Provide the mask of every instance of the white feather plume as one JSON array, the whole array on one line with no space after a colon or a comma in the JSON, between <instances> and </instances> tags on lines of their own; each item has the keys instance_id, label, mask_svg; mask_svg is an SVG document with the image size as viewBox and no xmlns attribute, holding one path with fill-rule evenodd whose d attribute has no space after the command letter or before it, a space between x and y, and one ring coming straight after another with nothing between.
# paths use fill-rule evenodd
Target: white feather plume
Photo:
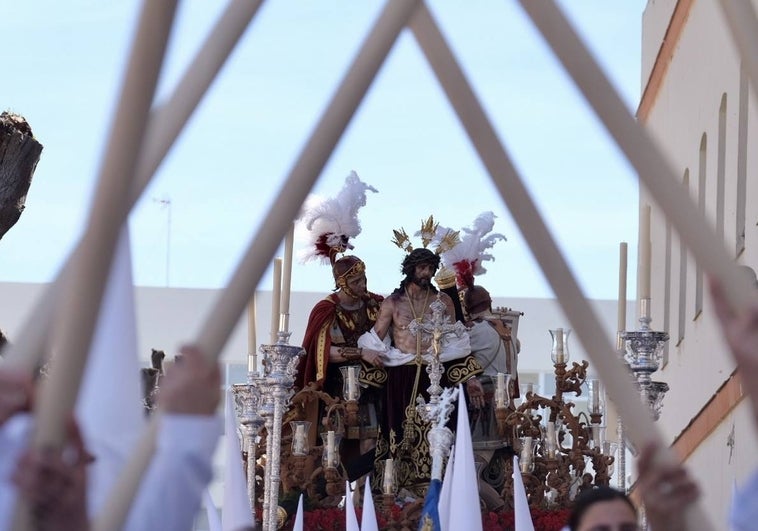
<instances>
[{"instance_id":1,"label":"white feather plume","mask_svg":"<svg viewBox=\"0 0 758 531\"><path fill-rule=\"evenodd\" d=\"M320 258L325 263L329 263L328 250L325 254L324 243L327 248L341 248L345 246L351 250L349 240L356 237L362 231L358 217L358 210L366 204L366 191L377 193L375 188L361 181L356 172L352 170L339 193L333 198L324 198L314 195L309 196L298 219L299 233L304 233L305 239L310 244L298 254L304 262Z\"/></svg>"},{"instance_id":2,"label":"white feather plume","mask_svg":"<svg viewBox=\"0 0 758 531\"><path fill-rule=\"evenodd\" d=\"M461 229L461 243L441 255L443 263L447 267L457 271L461 268L454 265L456 264L466 262L470 265L471 272L476 276L486 273L486 269L483 265L483 261L494 260L493 255L485 251L490 249L499 241L506 241L506 237L498 233L491 233L494 227L495 214L489 211L481 214L475 219L470 228L466 227Z\"/></svg>"}]
</instances>

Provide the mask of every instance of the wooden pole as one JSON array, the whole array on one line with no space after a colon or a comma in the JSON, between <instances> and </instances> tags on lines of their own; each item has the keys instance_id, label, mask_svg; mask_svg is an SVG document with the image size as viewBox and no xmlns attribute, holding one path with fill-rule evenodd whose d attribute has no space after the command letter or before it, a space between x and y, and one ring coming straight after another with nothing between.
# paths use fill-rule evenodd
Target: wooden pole
<instances>
[{"instance_id":1,"label":"wooden pole","mask_svg":"<svg viewBox=\"0 0 758 531\"><path fill-rule=\"evenodd\" d=\"M87 356L120 227L127 212L126 200L136 164L175 11L175 1L145 2L140 17L138 33L135 38L98 182L92 207L80 248L72 264L69 277L61 292L61 304L55 316L53 336L57 353L49 379L42 381L34 440L37 447L49 446L56 447L62 443L63 425L75 402Z\"/></svg>"},{"instance_id":2,"label":"wooden pole","mask_svg":"<svg viewBox=\"0 0 758 531\"><path fill-rule=\"evenodd\" d=\"M261 5L263 0L232 0L167 101L163 106L152 111L150 117L138 164L136 177L131 188L129 210L134 206L192 114ZM71 253L55 281L42 293L15 341L6 348L7 352L3 362L5 366L32 373L42 362L56 300L54 284L65 283L66 270L78 248Z\"/></svg>"},{"instance_id":3,"label":"wooden pole","mask_svg":"<svg viewBox=\"0 0 758 531\"><path fill-rule=\"evenodd\" d=\"M743 307L749 302L749 295L754 291L747 280L736 272L736 266L729 257L722 240L704 216L696 214L698 208L689 194L683 194L677 177L669 161L650 135L632 116L615 89L558 7L550 0L533 1L519 0L523 8L529 15L628 159L635 168L644 186L677 231L703 269L721 282L732 305L736 307Z\"/></svg>"},{"instance_id":4,"label":"wooden pole","mask_svg":"<svg viewBox=\"0 0 758 531\"><path fill-rule=\"evenodd\" d=\"M263 0L231 0L176 87L170 99L151 113L149 125L144 142L144 152L137 167L137 172L131 192L132 204L139 198L182 130L256 14Z\"/></svg>"},{"instance_id":5,"label":"wooden pole","mask_svg":"<svg viewBox=\"0 0 758 531\"><path fill-rule=\"evenodd\" d=\"M662 444L663 440L654 423L649 409L642 403L629 373L615 354L615 348L602 333L603 326L583 294L515 168L438 27L427 8L422 3L411 21L411 29L483 162L558 298L563 310L572 324L629 429L629 436L640 449L650 442ZM710 529L703 514L699 526L691 529Z\"/></svg>"},{"instance_id":6,"label":"wooden pole","mask_svg":"<svg viewBox=\"0 0 758 531\"><path fill-rule=\"evenodd\" d=\"M215 361L284 235L323 168L402 29L418 4L418 0L389 0L325 111L292 169L282 189L236 270L227 287L216 302L196 341L198 347ZM139 480L149 464L154 446L155 429L151 428L143 433L138 447L125 467L125 472L93 526L96 531L108 531L121 528L138 486Z\"/></svg>"},{"instance_id":7,"label":"wooden pole","mask_svg":"<svg viewBox=\"0 0 758 531\"><path fill-rule=\"evenodd\" d=\"M61 286L59 304L54 314L53 331L56 357L47 380L43 380L39 390L32 443L37 448L59 448L64 442L64 425L75 405L120 228L127 212L128 193L136 165L175 12L176 1L167 0L163 2L145 2L141 10L138 28L133 44L98 180L93 203L79 250L72 261L66 283ZM25 504L19 503L14 529L28 529L33 527L33 518Z\"/></svg>"}]
</instances>

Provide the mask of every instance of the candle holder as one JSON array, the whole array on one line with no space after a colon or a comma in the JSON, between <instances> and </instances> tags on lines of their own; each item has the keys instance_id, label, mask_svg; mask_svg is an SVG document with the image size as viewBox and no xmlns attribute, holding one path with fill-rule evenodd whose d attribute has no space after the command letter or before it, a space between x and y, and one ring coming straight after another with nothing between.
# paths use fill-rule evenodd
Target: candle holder
<instances>
[{"instance_id":1,"label":"candle holder","mask_svg":"<svg viewBox=\"0 0 758 531\"><path fill-rule=\"evenodd\" d=\"M558 328L549 330L552 339L551 356L552 362L555 364L561 364L565 365L569 363L570 357L568 346L568 341L571 329Z\"/></svg>"},{"instance_id":2,"label":"candle holder","mask_svg":"<svg viewBox=\"0 0 758 531\"><path fill-rule=\"evenodd\" d=\"M272 469L275 459L273 454L274 424L274 401L272 384L266 377L261 375L254 382L255 387L259 390L260 396L259 409L259 413L264 421L264 426L266 434L265 443L266 443L265 452L266 456L264 466L264 489L261 527L264 529L270 529L271 498L272 488L271 490Z\"/></svg>"},{"instance_id":3,"label":"candle holder","mask_svg":"<svg viewBox=\"0 0 758 531\"><path fill-rule=\"evenodd\" d=\"M511 379L511 375L507 373L497 373L496 378L495 394L494 395L496 409L505 409L509 406L511 401L509 392Z\"/></svg>"},{"instance_id":4,"label":"candle holder","mask_svg":"<svg viewBox=\"0 0 758 531\"><path fill-rule=\"evenodd\" d=\"M602 383L599 379L590 379L588 382L589 394L588 407L588 411L590 415L591 423L594 425L599 424L605 412L605 392Z\"/></svg>"},{"instance_id":5,"label":"candle holder","mask_svg":"<svg viewBox=\"0 0 758 531\"><path fill-rule=\"evenodd\" d=\"M341 463L339 450L342 438L340 434L332 430L321 432L323 450L322 459L322 466L325 470L330 469L337 469Z\"/></svg>"},{"instance_id":6,"label":"candle holder","mask_svg":"<svg viewBox=\"0 0 758 531\"><path fill-rule=\"evenodd\" d=\"M520 469L523 474L531 473L534 469L534 450L533 439L531 436L528 436L520 438L520 450L519 461Z\"/></svg>"},{"instance_id":7,"label":"candle holder","mask_svg":"<svg viewBox=\"0 0 758 531\"><path fill-rule=\"evenodd\" d=\"M361 365L348 365L340 367L340 372L342 373L343 385L343 397L345 401L345 423L349 431L356 432L348 434L353 438L359 438L359 431L356 429L359 424L359 406L358 402L361 394L361 388L359 382L359 377L361 369Z\"/></svg>"},{"instance_id":8,"label":"candle holder","mask_svg":"<svg viewBox=\"0 0 758 531\"><path fill-rule=\"evenodd\" d=\"M289 423L291 428L292 438L292 444L291 451L293 456L307 456L310 452L310 448L308 438L308 433L310 429L311 421L297 420Z\"/></svg>"},{"instance_id":9,"label":"candle holder","mask_svg":"<svg viewBox=\"0 0 758 531\"><path fill-rule=\"evenodd\" d=\"M300 347L287 344L290 333L286 331L281 331L277 334L279 339L275 345L262 345L265 387L267 398L270 402L272 411L269 431L267 422L267 466L269 479L267 491L264 497L264 503L268 497L268 505L264 507L264 521L268 523L268 529L276 529L278 517L278 502L281 466L281 441L283 416L293 393L292 389L299 359L306 352Z\"/></svg>"},{"instance_id":10,"label":"candle holder","mask_svg":"<svg viewBox=\"0 0 758 531\"><path fill-rule=\"evenodd\" d=\"M261 393L256 383L260 375L256 373L248 373L248 383L233 385L232 390L235 406L236 415L241 425L242 441L242 451L247 457L246 462L247 490L253 514L253 520L256 520L256 477L257 445L260 431L265 422L264 418L257 412L262 400Z\"/></svg>"},{"instance_id":11,"label":"candle holder","mask_svg":"<svg viewBox=\"0 0 758 531\"><path fill-rule=\"evenodd\" d=\"M642 315L639 320L641 325L638 331L625 331L621 333L626 345L625 360L634 375L642 397L649 406L655 420L659 419L663 397L669 388L666 383L652 381L651 375L659 369L661 359L664 346L669 339L669 334L661 331L654 331L650 329L651 318L648 310L643 310Z\"/></svg>"},{"instance_id":12,"label":"candle holder","mask_svg":"<svg viewBox=\"0 0 758 531\"><path fill-rule=\"evenodd\" d=\"M394 504L395 495L397 487L395 470L394 469L394 459L389 458L384 461L382 476L382 492L385 497L389 496Z\"/></svg>"}]
</instances>

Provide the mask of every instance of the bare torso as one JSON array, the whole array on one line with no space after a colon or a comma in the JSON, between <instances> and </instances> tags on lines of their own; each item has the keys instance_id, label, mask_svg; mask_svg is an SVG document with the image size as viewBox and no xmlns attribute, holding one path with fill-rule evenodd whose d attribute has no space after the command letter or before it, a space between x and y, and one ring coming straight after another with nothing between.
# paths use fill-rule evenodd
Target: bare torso
<instances>
[{"instance_id":1,"label":"bare torso","mask_svg":"<svg viewBox=\"0 0 758 531\"><path fill-rule=\"evenodd\" d=\"M415 354L427 352L432 342L431 336L424 334L419 345L416 335L410 331L410 325L413 320L423 321L429 323L432 317L431 305L437 295L430 290L421 288L411 284L405 292L391 295L382 303L379 318L376 323L375 329L380 338L384 338L388 332L392 334L393 345L403 352ZM454 315L454 311L452 301L448 295L441 293L441 299L446 307L446 316Z\"/></svg>"}]
</instances>

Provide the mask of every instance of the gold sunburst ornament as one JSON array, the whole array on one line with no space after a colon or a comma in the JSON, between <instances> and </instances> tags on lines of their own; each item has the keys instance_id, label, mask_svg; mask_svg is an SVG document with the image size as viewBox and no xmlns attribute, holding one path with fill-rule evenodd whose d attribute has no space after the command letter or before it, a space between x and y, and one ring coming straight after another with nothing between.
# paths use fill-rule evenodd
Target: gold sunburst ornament
<instances>
[{"instance_id":1,"label":"gold sunburst ornament","mask_svg":"<svg viewBox=\"0 0 758 531\"><path fill-rule=\"evenodd\" d=\"M422 241L423 248L427 248L428 246L433 240L436 234L437 229L439 228L439 224L434 221L433 215L430 215L426 220L422 220L421 225L420 234Z\"/></svg>"},{"instance_id":2,"label":"gold sunburst ornament","mask_svg":"<svg viewBox=\"0 0 758 531\"><path fill-rule=\"evenodd\" d=\"M436 242L434 252L439 255L450 250L461 242L459 232L445 227L441 227L434 219L432 214L427 219L421 221L421 228L413 235L421 238L422 248L428 248L430 244ZM393 237L392 242L407 253L413 252L414 248L407 233L403 227L398 230L393 228Z\"/></svg>"},{"instance_id":3,"label":"gold sunburst ornament","mask_svg":"<svg viewBox=\"0 0 758 531\"><path fill-rule=\"evenodd\" d=\"M394 238L392 242L407 253L413 252L413 247L411 243L408 235L402 227L399 231L394 229L393 230Z\"/></svg>"}]
</instances>

